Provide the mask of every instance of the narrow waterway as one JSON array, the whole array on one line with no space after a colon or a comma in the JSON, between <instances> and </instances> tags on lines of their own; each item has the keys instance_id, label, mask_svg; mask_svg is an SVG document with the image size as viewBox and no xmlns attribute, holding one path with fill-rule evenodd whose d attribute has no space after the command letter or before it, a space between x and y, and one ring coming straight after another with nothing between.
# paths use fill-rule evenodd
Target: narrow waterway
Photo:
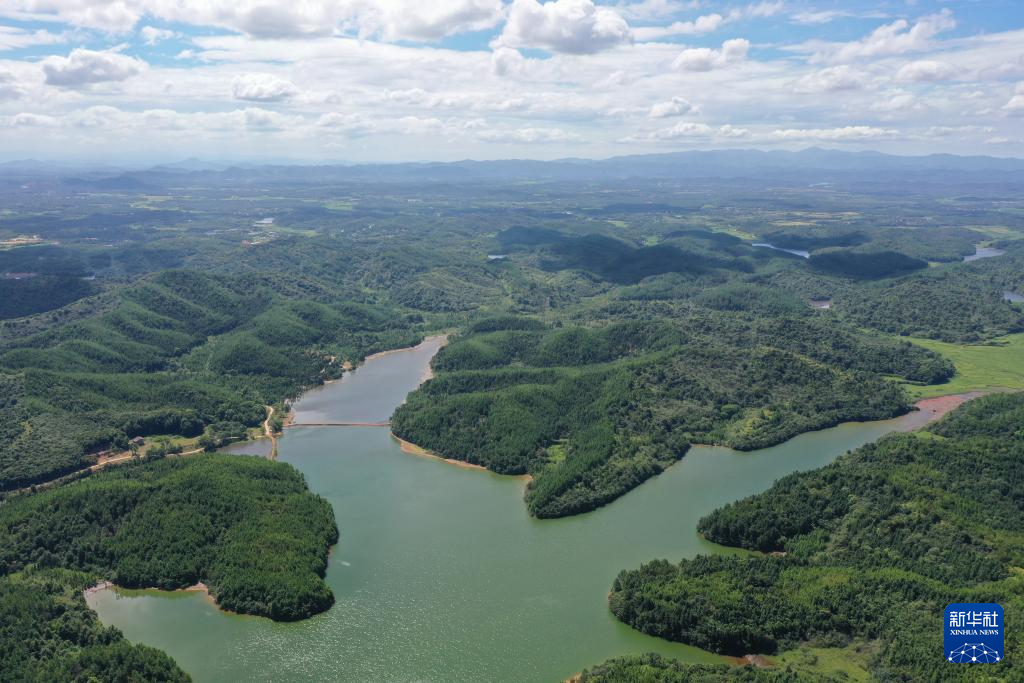
<instances>
[{"instance_id":1,"label":"narrow waterway","mask_svg":"<svg viewBox=\"0 0 1024 683\"><path fill-rule=\"evenodd\" d=\"M676 560L703 552L729 552L700 540L694 529L698 518L720 505L761 490L786 473L825 465L838 455L894 430L914 428L929 417L921 411L895 420L845 425L797 437L777 447L747 453L698 446L670 470L605 508L574 518L544 521L529 518L522 500L524 481L404 454L386 427L309 427L289 429L279 443L279 458L303 471L312 489L332 503L341 533L326 575L337 601L330 611L296 624L222 613L200 594L102 589L87 598L104 623L118 626L130 640L167 650L196 681L438 681L557 681L612 656L653 651L690 661L719 661L715 655L642 635L615 620L607 610L606 595L617 572L660 556ZM382 422L426 374L429 360L442 342L433 339L411 351L380 356L339 381L313 392L295 405L300 422ZM270 440L237 446L236 451L262 455Z\"/></svg>"}]
</instances>

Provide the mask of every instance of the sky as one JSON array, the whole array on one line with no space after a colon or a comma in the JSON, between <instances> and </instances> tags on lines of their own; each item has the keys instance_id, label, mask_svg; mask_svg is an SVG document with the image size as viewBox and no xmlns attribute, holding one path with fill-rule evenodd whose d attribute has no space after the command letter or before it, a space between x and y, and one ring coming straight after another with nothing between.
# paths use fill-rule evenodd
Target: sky
<instances>
[{"instance_id":1,"label":"sky","mask_svg":"<svg viewBox=\"0 0 1024 683\"><path fill-rule=\"evenodd\" d=\"M172 161L187 158L289 162L379 162L464 159L588 157L719 148L798 149L814 146L905 154L950 153L1024 157L1024 0L756 0L749 2L678 0L0 0L0 160L23 159L129 162Z\"/></svg>"}]
</instances>

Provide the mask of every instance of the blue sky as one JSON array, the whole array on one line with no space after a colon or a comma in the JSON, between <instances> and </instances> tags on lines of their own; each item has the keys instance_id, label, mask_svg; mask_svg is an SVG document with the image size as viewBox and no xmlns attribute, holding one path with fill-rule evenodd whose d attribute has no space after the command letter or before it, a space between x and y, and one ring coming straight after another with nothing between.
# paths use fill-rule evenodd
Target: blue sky
<instances>
[{"instance_id":1,"label":"blue sky","mask_svg":"<svg viewBox=\"0 0 1024 683\"><path fill-rule=\"evenodd\" d=\"M619 154L728 147L795 149L814 145L913 154L940 152L1024 156L1024 2L1007 0L814 2L801 0L712 1L708 0L450 0L435 3L411 0L3 0L0 11L0 158L50 158L158 161L186 157L334 161L395 161L427 159L601 157Z\"/></svg>"}]
</instances>

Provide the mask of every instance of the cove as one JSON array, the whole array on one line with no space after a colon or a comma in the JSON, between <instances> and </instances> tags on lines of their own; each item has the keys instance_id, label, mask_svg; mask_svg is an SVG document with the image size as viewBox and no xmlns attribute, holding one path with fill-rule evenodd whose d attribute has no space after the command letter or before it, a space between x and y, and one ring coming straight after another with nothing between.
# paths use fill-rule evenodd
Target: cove
<instances>
[{"instance_id":1,"label":"cove","mask_svg":"<svg viewBox=\"0 0 1024 683\"><path fill-rule=\"evenodd\" d=\"M640 634L612 618L605 599L617 572L656 558L679 559L701 553L734 552L703 541L695 531L697 519L722 504L762 490L784 474L822 466L841 454L894 430L913 429L931 416L919 411L893 420L843 425L802 435L776 447L743 453L723 448L695 447L678 463L607 507L573 518L539 521L529 517L522 499L524 481L403 453L387 427L293 427L279 441L279 458L303 471L311 488L332 503L341 534L326 576L337 602L329 611L302 622L284 623L221 612L200 593L108 589L91 593L87 599L105 624L119 627L131 641L155 646L169 653L197 681L560 681L611 656L652 651L687 661L725 661L713 654ZM428 342L410 351L378 356L340 380L315 391L295 404L296 422L382 422L424 376L440 341ZM234 451L267 455L269 441L235 446Z\"/></svg>"}]
</instances>

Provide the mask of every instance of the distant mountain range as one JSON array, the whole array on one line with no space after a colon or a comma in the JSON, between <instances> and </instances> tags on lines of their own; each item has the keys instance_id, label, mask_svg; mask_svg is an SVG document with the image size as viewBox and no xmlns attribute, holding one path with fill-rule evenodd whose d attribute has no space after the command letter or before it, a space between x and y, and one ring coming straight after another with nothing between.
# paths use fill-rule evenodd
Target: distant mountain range
<instances>
[{"instance_id":1,"label":"distant mountain range","mask_svg":"<svg viewBox=\"0 0 1024 683\"><path fill-rule=\"evenodd\" d=\"M683 181L755 182L760 185L898 184L919 183L947 185L968 183L1024 185L1024 159L938 154L923 156L899 156L873 152L856 152L811 148L799 151L718 150L623 156L600 160L566 159L551 161L519 160L436 162L385 164L264 165L252 164L228 164L191 159L140 169L77 166L28 160L0 163L0 182L47 181L73 187L106 191L134 191L193 185L216 186L252 182L298 185L332 182L436 182L449 183L490 182L506 180L601 181L656 179Z\"/></svg>"}]
</instances>

